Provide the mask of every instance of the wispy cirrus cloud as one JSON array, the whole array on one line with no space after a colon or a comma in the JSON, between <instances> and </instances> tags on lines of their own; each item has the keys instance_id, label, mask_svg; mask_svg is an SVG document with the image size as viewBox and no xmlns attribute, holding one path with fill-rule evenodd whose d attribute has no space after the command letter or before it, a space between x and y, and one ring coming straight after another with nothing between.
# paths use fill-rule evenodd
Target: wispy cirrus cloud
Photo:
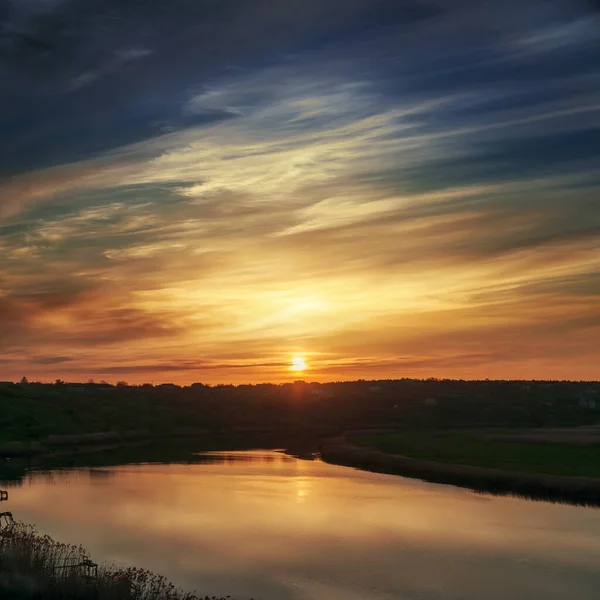
<instances>
[{"instance_id":1,"label":"wispy cirrus cloud","mask_svg":"<svg viewBox=\"0 0 600 600\"><path fill-rule=\"evenodd\" d=\"M26 368L48 377L163 374L181 381L286 379L289 355L302 351L319 377L403 374L453 376L549 376L594 377L600 238L597 163L600 151L600 96L596 87L598 46L591 32L599 16L567 2L513 4L514 13L488 2L353 2L292 4L278 8L225 2L213 10L177 2L168 16L154 7L136 21L140 7L104 3L105 30L76 3L57 4L40 13L24 7L0 37L0 53L10 67L0 73L9 93L0 102L3 117L15 123L6 135L11 151L0 152L0 331L10 359L2 371L14 377ZM14 66L23 65L30 98L19 97ZM53 69L50 79L36 67L42 63ZM39 102L46 102L49 111L39 117Z\"/></svg>"}]
</instances>

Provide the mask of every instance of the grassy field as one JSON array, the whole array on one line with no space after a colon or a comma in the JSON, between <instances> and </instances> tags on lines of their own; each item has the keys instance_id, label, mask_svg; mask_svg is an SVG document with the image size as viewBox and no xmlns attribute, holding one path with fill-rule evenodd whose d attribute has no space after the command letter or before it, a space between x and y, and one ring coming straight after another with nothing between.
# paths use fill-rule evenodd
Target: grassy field
<instances>
[{"instance_id":1,"label":"grassy field","mask_svg":"<svg viewBox=\"0 0 600 600\"><path fill-rule=\"evenodd\" d=\"M395 454L447 463L501 469L521 472L568 476L600 477L600 445L578 445L486 440L480 439L474 433L449 433L423 430L401 433L371 435L352 438L352 444L373 448L389 454Z\"/></svg>"}]
</instances>

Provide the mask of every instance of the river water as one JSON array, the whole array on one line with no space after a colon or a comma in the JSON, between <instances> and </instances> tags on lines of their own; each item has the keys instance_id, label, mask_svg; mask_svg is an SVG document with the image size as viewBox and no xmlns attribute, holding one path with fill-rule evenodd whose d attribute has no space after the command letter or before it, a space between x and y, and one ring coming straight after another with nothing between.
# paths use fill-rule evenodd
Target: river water
<instances>
[{"instance_id":1,"label":"river water","mask_svg":"<svg viewBox=\"0 0 600 600\"><path fill-rule=\"evenodd\" d=\"M168 576L176 584L203 594L230 595L239 600L255 599L270 600L510 600L600 599L600 510L481 495L462 489L293 458L275 450L202 453L195 464L135 464L110 467L30 471L20 485L9 488L10 499L1 507L59 540L85 545L94 559L144 567Z\"/></svg>"}]
</instances>

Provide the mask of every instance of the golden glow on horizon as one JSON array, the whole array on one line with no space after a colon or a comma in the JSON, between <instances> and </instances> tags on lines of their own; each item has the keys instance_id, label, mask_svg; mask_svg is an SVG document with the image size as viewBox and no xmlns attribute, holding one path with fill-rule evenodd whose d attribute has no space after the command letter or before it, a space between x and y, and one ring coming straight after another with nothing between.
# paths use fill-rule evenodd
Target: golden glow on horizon
<instances>
[{"instance_id":1,"label":"golden glow on horizon","mask_svg":"<svg viewBox=\"0 0 600 600\"><path fill-rule=\"evenodd\" d=\"M291 362L290 370L294 371L299 372L303 371L307 369L307 366L304 358L302 357L294 357Z\"/></svg>"},{"instance_id":2,"label":"golden glow on horizon","mask_svg":"<svg viewBox=\"0 0 600 600\"><path fill-rule=\"evenodd\" d=\"M412 173L434 169L450 148L462 148L465 129L418 127L410 114L437 124L436 106L457 101L453 95L422 103L420 99L374 113L368 87L307 78L301 68L280 86L280 71L258 75L241 86L233 80L218 93L200 94L189 106L199 114L218 97L231 106L244 105L247 87L262 89L267 80L277 91L265 105L206 127L192 127L119 149L103 157L33 172L3 185L0 219L11 217L18 228L27 223L27 236L8 232L0 234L0 332L7 359L0 361L0 380L96 380L190 384L286 382L310 369L310 380L386 379L396 377L567 379L595 380L600 377L597 342L598 310L596 281L600 266L598 245L590 232L570 208L580 190L582 206L598 191L593 170L457 182L452 177L443 187L411 184ZM51 210L54 194L61 192L72 204L68 212ZM514 131L515 122L494 121L493 131ZM134 190L143 190L144 200L128 201ZM78 201L82 189L91 190L89 202ZM395 172L401 164L403 176L387 178L380 174ZM468 135L488 135L489 123Z\"/></svg>"}]
</instances>

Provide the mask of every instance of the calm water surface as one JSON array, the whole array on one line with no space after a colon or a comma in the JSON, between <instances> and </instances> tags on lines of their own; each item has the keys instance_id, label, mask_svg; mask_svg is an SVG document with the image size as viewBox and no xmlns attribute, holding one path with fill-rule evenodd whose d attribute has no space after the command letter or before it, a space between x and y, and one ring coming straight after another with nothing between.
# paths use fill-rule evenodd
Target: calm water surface
<instances>
[{"instance_id":1,"label":"calm water surface","mask_svg":"<svg viewBox=\"0 0 600 600\"><path fill-rule=\"evenodd\" d=\"M10 488L10 501L1 507L60 540L84 544L94 558L145 567L165 575L180 586L207 594L230 594L240 600L252 597L267 600L360 600L417 599L421 600L594 599L600 598L600 510L478 495L461 489L296 459L274 451L211 452L201 464L149 464L31 473L21 486Z\"/></svg>"}]
</instances>

